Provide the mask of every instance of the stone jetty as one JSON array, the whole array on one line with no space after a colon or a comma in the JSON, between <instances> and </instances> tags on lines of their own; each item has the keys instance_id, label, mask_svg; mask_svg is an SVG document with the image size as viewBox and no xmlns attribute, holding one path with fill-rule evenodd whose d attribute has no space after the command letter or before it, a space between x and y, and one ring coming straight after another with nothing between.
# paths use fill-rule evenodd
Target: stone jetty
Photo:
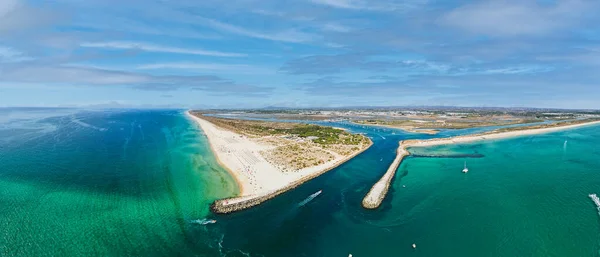
<instances>
[{"instance_id":1,"label":"stone jetty","mask_svg":"<svg viewBox=\"0 0 600 257\"><path fill-rule=\"evenodd\" d=\"M405 156L410 154L406 149L406 144L400 141L399 146L397 150L397 156L389 167L387 171L377 183L375 183L369 192L365 197L362 202L362 206L367 209L374 209L378 208L381 204L387 193L389 189L390 184L398 168Z\"/></svg>"}]
</instances>

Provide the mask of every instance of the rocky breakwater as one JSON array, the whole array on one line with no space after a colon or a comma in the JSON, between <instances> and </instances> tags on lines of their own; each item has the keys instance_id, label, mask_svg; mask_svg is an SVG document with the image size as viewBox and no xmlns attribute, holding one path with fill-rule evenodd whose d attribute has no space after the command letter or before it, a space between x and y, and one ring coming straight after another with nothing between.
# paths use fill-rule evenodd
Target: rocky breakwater
<instances>
[{"instance_id":1,"label":"rocky breakwater","mask_svg":"<svg viewBox=\"0 0 600 257\"><path fill-rule=\"evenodd\" d=\"M376 182L368 193L365 197L362 202L362 206L367 209L374 209L378 208L381 204L387 193L389 189L390 184L398 168L405 156L410 154L406 149L408 141L400 141L399 146L397 150L397 156L389 167L387 171L378 182Z\"/></svg>"}]
</instances>

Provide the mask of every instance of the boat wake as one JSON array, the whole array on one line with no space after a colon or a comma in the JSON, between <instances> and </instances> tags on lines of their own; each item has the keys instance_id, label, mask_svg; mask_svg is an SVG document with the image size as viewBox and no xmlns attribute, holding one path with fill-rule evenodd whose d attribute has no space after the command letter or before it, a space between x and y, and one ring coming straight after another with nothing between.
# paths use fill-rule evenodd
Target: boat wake
<instances>
[{"instance_id":1,"label":"boat wake","mask_svg":"<svg viewBox=\"0 0 600 257\"><path fill-rule=\"evenodd\" d=\"M319 191L313 194L312 194L304 200L297 205L299 206L303 206L310 202L311 201L315 198L322 193L322 190L319 190Z\"/></svg>"},{"instance_id":2,"label":"boat wake","mask_svg":"<svg viewBox=\"0 0 600 257\"><path fill-rule=\"evenodd\" d=\"M203 225L212 224L216 223L216 220L206 219L198 219L190 221L190 223Z\"/></svg>"},{"instance_id":3,"label":"boat wake","mask_svg":"<svg viewBox=\"0 0 600 257\"><path fill-rule=\"evenodd\" d=\"M597 208L597 210L600 216L600 200L597 196L596 194L590 194L589 196L595 204Z\"/></svg>"}]
</instances>

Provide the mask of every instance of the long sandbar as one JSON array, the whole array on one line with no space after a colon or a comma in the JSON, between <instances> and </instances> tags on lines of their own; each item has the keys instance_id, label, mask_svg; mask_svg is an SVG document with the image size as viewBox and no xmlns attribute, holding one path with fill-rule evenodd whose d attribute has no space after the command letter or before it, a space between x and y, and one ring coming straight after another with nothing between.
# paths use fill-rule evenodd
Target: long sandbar
<instances>
[{"instance_id":1,"label":"long sandbar","mask_svg":"<svg viewBox=\"0 0 600 257\"><path fill-rule=\"evenodd\" d=\"M257 205L320 175L340 165L366 150L372 145L371 141L353 154L346 156L340 156L322 164L302 169L296 172L285 172L267 161L261 152L272 149L274 146L262 143L256 140L234 132L221 128L206 120L187 112L188 117L197 123L204 132L210 144L212 150L220 164L227 169L236 180L240 188L240 196L215 201L211 206L212 211L218 213L227 213L244 209Z\"/></svg>"},{"instance_id":2,"label":"long sandbar","mask_svg":"<svg viewBox=\"0 0 600 257\"><path fill-rule=\"evenodd\" d=\"M483 140L487 140L507 138L547 133L593 125L600 124L600 121L592 121L583 123L543 128L526 129L513 131L501 132L493 132L471 135L459 136L455 137L424 140L412 140L400 141L396 157L386 172L379 181L375 183L362 202L362 206L367 209L375 209L380 206L388 191L392 180L400 164L404 158L410 154L407 148L414 147L421 147L441 145L467 143Z\"/></svg>"}]
</instances>

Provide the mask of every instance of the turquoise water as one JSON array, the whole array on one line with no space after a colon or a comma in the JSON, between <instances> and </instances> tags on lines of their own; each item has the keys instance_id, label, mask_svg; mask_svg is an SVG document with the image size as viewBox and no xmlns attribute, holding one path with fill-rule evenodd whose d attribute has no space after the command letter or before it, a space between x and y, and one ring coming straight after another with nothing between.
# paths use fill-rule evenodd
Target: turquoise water
<instances>
[{"instance_id":1,"label":"turquoise water","mask_svg":"<svg viewBox=\"0 0 600 257\"><path fill-rule=\"evenodd\" d=\"M205 228L188 222L209 215L208 205L214 199L231 195L237 192L230 177L215 161L198 129L178 111L149 112L143 111L82 112L70 110L11 110L0 110L2 121L0 128L0 222L2 229L0 236L0 256L158 256L199 253L207 253L209 257L218 255L215 244L211 244L212 236Z\"/></svg>"},{"instance_id":2,"label":"turquoise water","mask_svg":"<svg viewBox=\"0 0 600 257\"><path fill-rule=\"evenodd\" d=\"M375 144L360 156L294 190L253 209L228 215L209 214L208 206L214 199L236 195L235 183L216 162L200 130L179 111L118 111L96 112L72 110L0 110L0 224L3 228L0 238L0 256L345 256L458 256L598 256L600 228L598 213L587 194L600 192L600 126L549 134L461 145L413 149L416 154L441 155L474 154L483 158L408 158L401 165L388 196L380 209L373 211L364 210L359 203L373 183L383 174L394 157L398 139L433 137L343 123L331 124L371 136ZM477 130L446 131L435 137L472 133ZM191 221L205 218L217 219L217 224L199 225ZM321 188L324 192L310 201L304 201ZM461 173L464 160L471 170L467 175Z\"/></svg>"}]
</instances>

